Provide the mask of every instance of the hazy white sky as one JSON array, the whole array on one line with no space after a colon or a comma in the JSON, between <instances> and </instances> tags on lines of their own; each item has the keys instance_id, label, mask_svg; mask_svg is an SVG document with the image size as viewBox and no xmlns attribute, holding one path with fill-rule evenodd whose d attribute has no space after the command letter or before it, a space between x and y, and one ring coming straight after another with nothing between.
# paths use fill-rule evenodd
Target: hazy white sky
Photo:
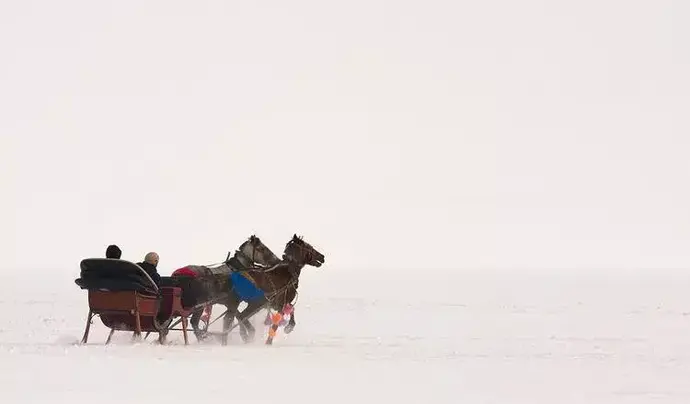
<instances>
[{"instance_id":1,"label":"hazy white sky","mask_svg":"<svg viewBox=\"0 0 690 404\"><path fill-rule=\"evenodd\" d=\"M0 183L0 267L75 272L82 257L102 256L108 243L119 244L126 258L139 261L149 249L160 253L162 274L186 264L218 262L254 232L279 254L294 232L300 234L326 254L326 267L334 270L392 268L507 268L690 267L690 3L686 1L511 1L384 1L380 0L316 1L30 1L0 2Z\"/></svg>"}]
</instances>

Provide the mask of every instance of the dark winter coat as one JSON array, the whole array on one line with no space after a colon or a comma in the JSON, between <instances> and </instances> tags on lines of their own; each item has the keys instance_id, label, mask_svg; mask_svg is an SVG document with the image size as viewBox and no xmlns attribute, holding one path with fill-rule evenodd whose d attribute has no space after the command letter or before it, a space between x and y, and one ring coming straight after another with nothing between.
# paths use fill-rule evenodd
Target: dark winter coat
<instances>
[{"instance_id":1,"label":"dark winter coat","mask_svg":"<svg viewBox=\"0 0 690 404\"><path fill-rule=\"evenodd\" d=\"M136 264L141 267L152 279L157 286L161 286L160 285L161 278L157 271L156 266L153 265L147 262L141 262Z\"/></svg>"}]
</instances>

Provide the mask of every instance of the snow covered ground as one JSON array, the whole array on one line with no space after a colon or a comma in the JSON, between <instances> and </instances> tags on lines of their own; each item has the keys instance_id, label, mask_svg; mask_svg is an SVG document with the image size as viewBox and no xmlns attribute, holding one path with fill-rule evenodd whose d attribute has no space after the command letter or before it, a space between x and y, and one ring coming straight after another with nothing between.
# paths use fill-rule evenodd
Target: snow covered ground
<instances>
[{"instance_id":1,"label":"snow covered ground","mask_svg":"<svg viewBox=\"0 0 690 404\"><path fill-rule=\"evenodd\" d=\"M690 275L667 272L651 272L646 275L615 273L518 274L447 271L392 272L388 271L350 272L326 267L321 270L306 268L301 279L296 331L287 336L281 330L273 347L263 345L264 333L254 344L243 345L235 332L230 346L192 344L184 347L180 333L171 334L171 346L159 346L154 340L135 345L129 343L129 335L120 333L109 347L102 345L108 332L96 318L88 346L78 346L87 313L86 294L73 283L76 273L40 273L30 276L43 282L33 291L18 277L5 277L0 287L0 303L4 310L0 330L0 391L3 403L89 402L94 403L154 402L293 403L632 403L690 403L690 294ZM259 318L254 323L264 329Z\"/></svg>"}]
</instances>

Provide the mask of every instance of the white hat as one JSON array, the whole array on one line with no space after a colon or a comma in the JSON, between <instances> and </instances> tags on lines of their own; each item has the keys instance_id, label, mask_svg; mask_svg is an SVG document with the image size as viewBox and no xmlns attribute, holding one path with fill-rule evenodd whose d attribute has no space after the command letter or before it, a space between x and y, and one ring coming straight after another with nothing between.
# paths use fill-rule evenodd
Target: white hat
<instances>
[{"instance_id":1,"label":"white hat","mask_svg":"<svg viewBox=\"0 0 690 404\"><path fill-rule=\"evenodd\" d=\"M144 259L144 261L153 265L157 265L159 261L159 257L157 253L153 252L148 252L150 253L147 253Z\"/></svg>"}]
</instances>

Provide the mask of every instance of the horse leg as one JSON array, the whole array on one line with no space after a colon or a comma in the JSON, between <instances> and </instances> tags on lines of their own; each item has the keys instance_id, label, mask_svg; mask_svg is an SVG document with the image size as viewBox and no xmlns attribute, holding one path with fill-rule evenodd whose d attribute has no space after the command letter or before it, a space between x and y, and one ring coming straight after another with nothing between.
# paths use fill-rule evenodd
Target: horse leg
<instances>
[{"instance_id":1,"label":"horse leg","mask_svg":"<svg viewBox=\"0 0 690 404\"><path fill-rule=\"evenodd\" d=\"M221 338L221 345L227 345L230 329L237 313L237 310L240 303L239 299L233 296L228 298L226 304L227 310L224 316L223 321L223 332Z\"/></svg>"},{"instance_id":2,"label":"horse leg","mask_svg":"<svg viewBox=\"0 0 690 404\"><path fill-rule=\"evenodd\" d=\"M255 328L247 318L243 323L245 328L248 331L246 331L248 338L247 337L247 342L249 342L253 341L255 336L256 332Z\"/></svg>"},{"instance_id":3,"label":"horse leg","mask_svg":"<svg viewBox=\"0 0 690 404\"><path fill-rule=\"evenodd\" d=\"M240 332L245 343L253 342L255 335L256 331L254 327L249 320L251 316L257 313L261 309L265 302L265 299L258 299L250 302L249 301L247 306L237 317L241 327Z\"/></svg>"},{"instance_id":4,"label":"horse leg","mask_svg":"<svg viewBox=\"0 0 690 404\"><path fill-rule=\"evenodd\" d=\"M203 337L203 333L201 331L199 327L200 320L203 313L204 308L202 307L193 312L190 321L190 323L193 329L193 331L198 341L201 341Z\"/></svg>"},{"instance_id":5,"label":"horse leg","mask_svg":"<svg viewBox=\"0 0 690 404\"><path fill-rule=\"evenodd\" d=\"M250 323L248 327L248 322L244 321L240 318L242 314L243 313L250 307L248 306L242 312L238 311L236 315L238 322L239 328L239 332L240 336L245 343L249 342L248 339L248 330L251 326L251 324Z\"/></svg>"},{"instance_id":6,"label":"horse leg","mask_svg":"<svg viewBox=\"0 0 690 404\"><path fill-rule=\"evenodd\" d=\"M288 323L284 328L284 332L287 334L291 333L293 331L296 324L295 318L295 314L294 309L290 315L290 319Z\"/></svg>"},{"instance_id":7,"label":"horse leg","mask_svg":"<svg viewBox=\"0 0 690 404\"><path fill-rule=\"evenodd\" d=\"M244 333L243 338L246 343L253 341L255 336L256 331L254 327L249 320L250 317L258 313L265 304L267 299L257 299L247 303L249 304L247 306L237 317L239 322L245 329Z\"/></svg>"},{"instance_id":8,"label":"horse leg","mask_svg":"<svg viewBox=\"0 0 690 404\"><path fill-rule=\"evenodd\" d=\"M249 343L253 340L255 331L253 326L247 321L246 320L244 321L239 321L240 333L240 335L242 339L245 343Z\"/></svg>"}]
</instances>

